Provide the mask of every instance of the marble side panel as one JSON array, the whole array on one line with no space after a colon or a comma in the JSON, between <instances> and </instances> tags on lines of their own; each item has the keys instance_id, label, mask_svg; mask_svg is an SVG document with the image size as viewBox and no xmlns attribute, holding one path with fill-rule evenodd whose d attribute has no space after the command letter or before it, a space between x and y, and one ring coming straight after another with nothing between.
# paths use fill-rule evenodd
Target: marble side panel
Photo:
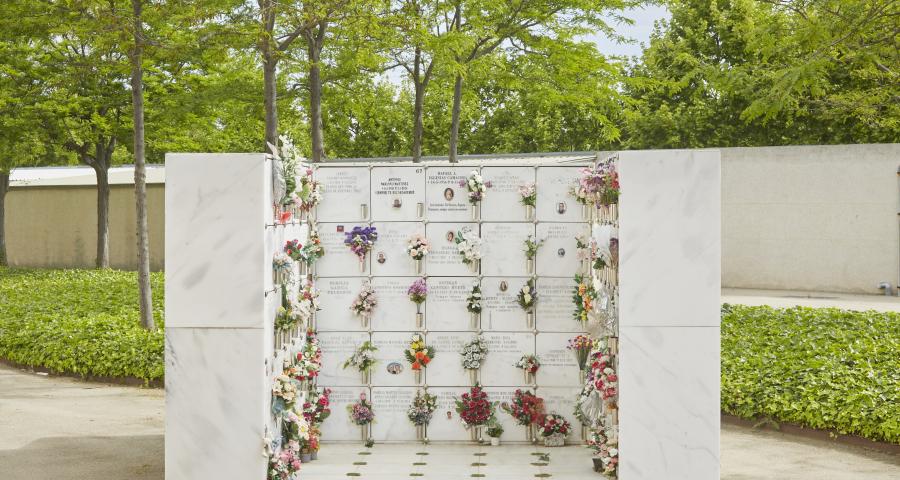
<instances>
[{"instance_id":1,"label":"marble side panel","mask_svg":"<svg viewBox=\"0 0 900 480\"><path fill-rule=\"evenodd\" d=\"M582 325L574 319L574 304L572 299L575 283L573 278L554 277L539 277L536 282L539 300L536 306L536 322L538 330L544 332L582 332Z\"/></svg>"},{"instance_id":2,"label":"marble side panel","mask_svg":"<svg viewBox=\"0 0 900 480\"><path fill-rule=\"evenodd\" d=\"M315 177L323 184L323 197L321 202L316 208L317 219L338 222L360 222L369 220L371 215L370 194L370 175L369 168L364 166L356 167L320 167L316 169Z\"/></svg>"},{"instance_id":3,"label":"marble side panel","mask_svg":"<svg viewBox=\"0 0 900 480\"><path fill-rule=\"evenodd\" d=\"M462 358L460 352L464 344L474 338L475 334L466 332L429 332L426 336L427 344L435 348L435 357L428 367L426 374L426 383L431 386L462 386L469 385L469 376L467 370L463 369L461 364Z\"/></svg>"},{"instance_id":4,"label":"marble side panel","mask_svg":"<svg viewBox=\"0 0 900 480\"><path fill-rule=\"evenodd\" d=\"M718 327L625 327L620 328L620 448L622 461L620 476L623 480L650 479L719 479L720 386L720 332Z\"/></svg>"},{"instance_id":5,"label":"marble side panel","mask_svg":"<svg viewBox=\"0 0 900 480\"><path fill-rule=\"evenodd\" d=\"M326 254L316 262L316 273L322 277L368 276L371 270L372 256L371 251L366 257L363 263L365 270L361 270L359 259L344 242L347 233L351 231L356 226L364 227L368 225L364 223L331 223L321 222L317 225L322 245L325 250ZM382 247L377 240L373 250L377 252Z\"/></svg>"},{"instance_id":6,"label":"marble side panel","mask_svg":"<svg viewBox=\"0 0 900 480\"><path fill-rule=\"evenodd\" d=\"M488 332L483 335L488 348L488 354L481 371L481 383L486 386L496 386L503 387L524 385L524 376L521 370L512 365L525 354L534 354L535 338L534 333L492 333Z\"/></svg>"},{"instance_id":7,"label":"marble side panel","mask_svg":"<svg viewBox=\"0 0 900 480\"><path fill-rule=\"evenodd\" d=\"M169 154L167 159L166 216L166 252L165 267L167 288L165 293L167 327L260 328L263 297L260 292L265 278L271 276L271 256L266 258L263 243L263 233L266 220L271 218L272 210L265 187L265 178L269 171L264 154ZM221 298L229 298L230 302L222 302Z\"/></svg>"},{"instance_id":8,"label":"marble side panel","mask_svg":"<svg viewBox=\"0 0 900 480\"><path fill-rule=\"evenodd\" d=\"M411 442L416 440L416 428L407 417L407 410L412 403L417 389L412 387L372 387L373 408L377 414L377 420L372 427L372 436L376 442L400 442L404 441Z\"/></svg>"},{"instance_id":9,"label":"marble side panel","mask_svg":"<svg viewBox=\"0 0 900 480\"><path fill-rule=\"evenodd\" d=\"M519 186L535 183L535 167L522 167L482 167L482 175L485 181L490 181L493 185L483 201L481 216L483 221L523 222L527 220L525 207L520 203Z\"/></svg>"},{"instance_id":10,"label":"marble side panel","mask_svg":"<svg viewBox=\"0 0 900 480\"><path fill-rule=\"evenodd\" d=\"M415 317L416 311L416 304L409 300L407 293L409 287L418 277L376 277L371 281L379 304L375 309L372 319L372 329L378 331L408 331L417 330ZM420 308L425 312L425 304Z\"/></svg>"},{"instance_id":11,"label":"marble side panel","mask_svg":"<svg viewBox=\"0 0 900 480\"><path fill-rule=\"evenodd\" d=\"M435 441L464 441L469 440L469 433L464 427L463 423L455 410L455 400L459 398L463 393L469 390L465 387L443 387L439 388L429 388L428 392L438 397L438 407L428 428L428 435L430 440Z\"/></svg>"},{"instance_id":12,"label":"marble side panel","mask_svg":"<svg viewBox=\"0 0 900 480\"><path fill-rule=\"evenodd\" d=\"M528 326L526 312L517 304L517 292L524 287L529 278L523 277L483 277L481 283L482 293L484 297L483 308L481 316L481 328L488 331L531 331L534 329Z\"/></svg>"},{"instance_id":13,"label":"marble side panel","mask_svg":"<svg viewBox=\"0 0 900 480\"><path fill-rule=\"evenodd\" d=\"M425 235L425 224L417 222L374 222L373 226L377 229L379 238L372 254L371 266L373 275L390 276L409 276L416 275L416 262L406 252L407 245L411 237L415 234ZM423 275L424 273L424 262L423 260Z\"/></svg>"},{"instance_id":14,"label":"marble side panel","mask_svg":"<svg viewBox=\"0 0 900 480\"><path fill-rule=\"evenodd\" d=\"M534 235L534 225L530 223L481 223L481 234L483 245L482 275L491 276L525 276L530 274L527 270L525 251L525 241L529 235Z\"/></svg>"},{"instance_id":15,"label":"marble side panel","mask_svg":"<svg viewBox=\"0 0 900 480\"><path fill-rule=\"evenodd\" d=\"M536 337L536 354L540 358L541 366L537 378L537 382L540 387L576 387L580 385L578 365L572 352L566 349L567 341L575 335L568 333L539 333Z\"/></svg>"},{"instance_id":16,"label":"marble side panel","mask_svg":"<svg viewBox=\"0 0 900 480\"><path fill-rule=\"evenodd\" d=\"M350 308L352 303L360 291L367 278L359 277L346 277L342 278L318 278L315 283L320 292L320 305L322 309L317 315L317 326L319 331L357 331L368 330L363 328L360 318L353 313Z\"/></svg>"},{"instance_id":17,"label":"marble side panel","mask_svg":"<svg viewBox=\"0 0 900 480\"><path fill-rule=\"evenodd\" d=\"M352 423L347 407L356 402L361 394L365 394L371 400L370 388L364 387L329 387L332 389L330 400L331 415L324 421L321 427L322 434L321 438L322 442L335 441L354 441L363 444L360 427ZM379 414L377 407L374 411L377 423Z\"/></svg>"},{"instance_id":18,"label":"marble side panel","mask_svg":"<svg viewBox=\"0 0 900 480\"><path fill-rule=\"evenodd\" d=\"M372 198L372 217L374 221L397 221L420 220L424 219L425 207L425 183L424 166L386 166L384 167L374 167L371 172Z\"/></svg>"},{"instance_id":19,"label":"marble side panel","mask_svg":"<svg viewBox=\"0 0 900 480\"><path fill-rule=\"evenodd\" d=\"M269 410L265 366L263 362L264 329L242 329L222 328L210 329L166 327L166 463L166 478L178 480L192 480L200 478L265 478L266 458L260 455L265 423Z\"/></svg>"},{"instance_id":20,"label":"marble side panel","mask_svg":"<svg viewBox=\"0 0 900 480\"><path fill-rule=\"evenodd\" d=\"M356 349L364 342L370 339L369 334L364 332L322 332L317 335L322 353L322 367L320 371L318 382L323 385L338 386L362 386L362 376L355 367L342 368L343 363L352 356Z\"/></svg>"},{"instance_id":21,"label":"marble side panel","mask_svg":"<svg viewBox=\"0 0 900 480\"><path fill-rule=\"evenodd\" d=\"M463 277L428 277L427 282L429 287L429 291L426 301L426 326L429 331L460 331L469 330L470 320L470 315L466 308L466 302L475 279Z\"/></svg>"},{"instance_id":22,"label":"marble side panel","mask_svg":"<svg viewBox=\"0 0 900 480\"><path fill-rule=\"evenodd\" d=\"M721 259L720 200L720 160L718 150L680 151L621 152L619 159L620 180L623 193L620 204L620 293L622 326L718 326L720 321L719 309L710 307L719 303ZM661 288L648 288L646 279L652 279L654 285L665 286Z\"/></svg>"},{"instance_id":23,"label":"marble side panel","mask_svg":"<svg viewBox=\"0 0 900 480\"><path fill-rule=\"evenodd\" d=\"M570 444L576 444L581 443L581 429L579 421L574 417L574 409L575 403L581 391L581 387L542 387L537 389L536 394L544 400L547 413L556 413L562 415L573 427L572 433L567 437L566 442Z\"/></svg>"},{"instance_id":24,"label":"marble side panel","mask_svg":"<svg viewBox=\"0 0 900 480\"><path fill-rule=\"evenodd\" d=\"M572 278L581 266L578 258L575 238L580 235L589 235L589 226L585 223L539 223L536 227L536 239L545 240L544 244L538 249L536 262L537 274L540 276Z\"/></svg>"},{"instance_id":25,"label":"marble side panel","mask_svg":"<svg viewBox=\"0 0 900 480\"><path fill-rule=\"evenodd\" d=\"M426 258L426 271L432 276L473 276L477 274L470 266L463 263L455 240L457 233L466 226L475 232L479 232L479 227L477 223L467 223L428 223L426 227L426 235L431 245L432 250Z\"/></svg>"},{"instance_id":26,"label":"marble side panel","mask_svg":"<svg viewBox=\"0 0 900 480\"><path fill-rule=\"evenodd\" d=\"M377 365L372 376L372 384L378 386L415 386L415 379L411 366L406 360L404 353L410 343L413 332L372 332L372 343L379 349L376 353Z\"/></svg>"},{"instance_id":27,"label":"marble side panel","mask_svg":"<svg viewBox=\"0 0 900 480\"><path fill-rule=\"evenodd\" d=\"M472 218L467 189L459 186L459 181L464 180L472 170L472 167L452 166L429 166L426 171L426 215L429 222L441 221L448 222L470 221Z\"/></svg>"},{"instance_id":28,"label":"marble side panel","mask_svg":"<svg viewBox=\"0 0 900 480\"><path fill-rule=\"evenodd\" d=\"M569 192L570 188L578 182L580 167L539 167L536 174L537 186L537 205L536 210L537 220L541 222L583 222L582 207Z\"/></svg>"}]
</instances>

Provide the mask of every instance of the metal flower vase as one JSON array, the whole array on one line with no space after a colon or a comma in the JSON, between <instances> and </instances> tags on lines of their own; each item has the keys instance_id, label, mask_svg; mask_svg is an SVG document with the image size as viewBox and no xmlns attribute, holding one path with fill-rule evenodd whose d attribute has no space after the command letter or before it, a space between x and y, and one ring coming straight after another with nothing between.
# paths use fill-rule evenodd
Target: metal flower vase
<instances>
[{"instance_id":1,"label":"metal flower vase","mask_svg":"<svg viewBox=\"0 0 900 480\"><path fill-rule=\"evenodd\" d=\"M468 369L470 383L473 387L474 386L479 382L480 378L480 370L478 369Z\"/></svg>"},{"instance_id":2,"label":"metal flower vase","mask_svg":"<svg viewBox=\"0 0 900 480\"><path fill-rule=\"evenodd\" d=\"M480 317L480 313L470 313L470 324L469 326L471 330L477 330L478 328L479 321Z\"/></svg>"},{"instance_id":3,"label":"metal flower vase","mask_svg":"<svg viewBox=\"0 0 900 480\"><path fill-rule=\"evenodd\" d=\"M416 425L416 433L417 441L425 442L427 437L426 425L422 424L423 425Z\"/></svg>"},{"instance_id":4,"label":"metal flower vase","mask_svg":"<svg viewBox=\"0 0 900 480\"><path fill-rule=\"evenodd\" d=\"M471 211L472 221L478 221L480 218L480 204L476 203L476 204L471 205Z\"/></svg>"},{"instance_id":5,"label":"metal flower vase","mask_svg":"<svg viewBox=\"0 0 900 480\"><path fill-rule=\"evenodd\" d=\"M472 441L477 443L481 443L483 438L483 432L484 426L480 425L470 427L470 437Z\"/></svg>"},{"instance_id":6,"label":"metal flower vase","mask_svg":"<svg viewBox=\"0 0 900 480\"><path fill-rule=\"evenodd\" d=\"M361 425L361 438L364 443L368 442L370 438L370 424L366 423L368 424Z\"/></svg>"},{"instance_id":7,"label":"metal flower vase","mask_svg":"<svg viewBox=\"0 0 900 480\"><path fill-rule=\"evenodd\" d=\"M414 376L415 384L417 385L421 385L422 383L422 371L421 369L419 370L414 370Z\"/></svg>"},{"instance_id":8,"label":"metal flower vase","mask_svg":"<svg viewBox=\"0 0 900 480\"><path fill-rule=\"evenodd\" d=\"M363 385L369 385L371 382L371 370L362 370L360 371L361 375L361 381Z\"/></svg>"},{"instance_id":9,"label":"metal flower vase","mask_svg":"<svg viewBox=\"0 0 900 480\"><path fill-rule=\"evenodd\" d=\"M526 314L526 318L527 328L531 329L534 328L535 322L535 315L533 311L527 311Z\"/></svg>"},{"instance_id":10,"label":"metal flower vase","mask_svg":"<svg viewBox=\"0 0 900 480\"><path fill-rule=\"evenodd\" d=\"M565 435L558 433L545 437L544 438L544 445L548 447L559 447L564 446L565 442Z\"/></svg>"},{"instance_id":11,"label":"metal flower vase","mask_svg":"<svg viewBox=\"0 0 900 480\"><path fill-rule=\"evenodd\" d=\"M535 217L535 210L534 206L530 205L525 205L525 211L526 221L533 221Z\"/></svg>"},{"instance_id":12,"label":"metal flower vase","mask_svg":"<svg viewBox=\"0 0 900 480\"><path fill-rule=\"evenodd\" d=\"M534 274L535 262L536 261L532 258L531 258L526 259L527 274L530 275Z\"/></svg>"}]
</instances>

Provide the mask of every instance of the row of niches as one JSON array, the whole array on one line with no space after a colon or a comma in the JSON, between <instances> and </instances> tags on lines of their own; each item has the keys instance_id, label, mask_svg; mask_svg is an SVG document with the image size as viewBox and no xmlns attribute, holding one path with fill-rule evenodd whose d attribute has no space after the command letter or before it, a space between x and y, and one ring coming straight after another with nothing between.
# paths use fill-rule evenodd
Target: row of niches
<instances>
[{"instance_id":1,"label":"row of niches","mask_svg":"<svg viewBox=\"0 0 900 480\"><path fill-rule=\"evenodd\" d=\"M472 386L476 381L485 386L536 386L575 387L581 385L580 371L574 353L566 348L574 333L544 332L535 334L528 332L483 332L480 336L472 332L431 332L423 333L409 332L320 332L317 336L323 356L318 381L319 385L338 386L370 385L379 386ZM463 353L465 345L480 337L486 351L477 369L466 369L463 365ZM345 364L366 342L373 348L370 354L376 362L367 375L362 375L357 368ZM414 365L405 354L415 336L424 342L432 354L424 367ZM529 376L516 364L529 355L536 357L539 365L535 374Z\"/></svg>"},{"instance_id":2,"label":"row of niches","mask_svg":"<svg viewBox=\"0 0 900 480\"><path fill-rule=\"evenodd\" d=\"M320 166L315 170L315 177L322 185L325 194L317 209L317 217L322 220L335 221L398 221L421 220L454 222L475 220L512 222L539 221L570 222L585 222L588 214L571 192L578 181L580 167L518 166L477 167L467 166L382 166L364 167L342 166L338 167ZM473 199L469 182L473 175L479 175L479 185L484 185L483 193L475 193L477 200Z\"/></svg>"},{"instance_id":3,"label":"row of niches","mask_svg":"<svg viewBox=\"0 0 900 480\"><path fill-rule=\"evenodd\" d=\"M584 268L584 263L589 257L588 247L591 228L587 223L561 223L427 222L376 222L365 224L323 222L318 224L318 233L326 254L316 266L316 275L323 277L352 276L396 276L413 275L448 276L507 275L522 276L531 275L567 277ZM349 233L356 228L373 227L378 236L364 257L355 254L345 243ZM428 251L421 260L414 259L409 253L416 238L425 238ZM475 260L468 262L462 248ZM605 225L601 228L615 230L613 225ZM618 236L614 231L606 236Z\"/></svg>"},{"instance_id":4,"label":"row of niches","mask_svg":"<svg viewBox=\"0 0 900 480\"><path fill-rule=\"evenodd\" d=\"M418 440L416 428L407 417L407 411L417 392L425 389L413 387L388 387L336 386L331 388L331 414L322 425L322 441L360 441L360 428L351 421L346 406L359 400L360 395L365 395L372 403L374 421L371 425L371 435L375 442L413 442ZM545 387L532 388L527 385L514 386L485 386L484 390L491 402L512 402L516 389L529 390L544 399L545 411L561 414L572 426L575 432L567 437L567 443L574 444L581 443L580 423L574 414L575 404L580 387ZM428 385L427 392L437 397L436 408L427 427L427 438L433 442L470 441L470 435L456 411L454 402L469 391L469 387L442 387ZM513 417L497 408L496 418L504 428L503 443L525 443L528 438L526 427L519 425Z\"/></svg>"},{"instance_id":5,"label":"row of niches","mask_svg":"<svg viewBox=\"0 0 900 480\"><path fill-rule=\"evenodd\" d=\"M424 301L420 303L412 301L409 294L410 289L421 277L342 277L338 278L318 278L315 284L320 293L319 300L320 306L327 315L321 318L317 326L319 331L421 330L438 331L515 331L580 332L585 327L576 316L576 305L573 299L579 285L574 278L532 277L483 277L479 279L460 277L428 277L424 280L427 290ZM592 303L596 318L602 321L602 317L616 318L616 287L602 286ZM350 307L367 286L374 292L376 303L366 319ZM477 288L481 312L473 316L471 299ZM529 308L523 307L525 287L530 291Z\"/></svg>"}]
</instances>

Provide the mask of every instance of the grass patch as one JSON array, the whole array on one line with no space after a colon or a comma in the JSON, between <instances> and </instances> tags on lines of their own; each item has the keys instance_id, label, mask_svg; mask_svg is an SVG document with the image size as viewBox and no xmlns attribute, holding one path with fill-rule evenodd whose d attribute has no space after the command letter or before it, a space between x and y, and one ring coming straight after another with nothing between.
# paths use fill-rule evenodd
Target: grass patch
<instances>
[{"instance_id":1,"label":"grass patch","mask_svg":"<svg viewBox=\"0 0 900 480\"><path fill-rule=\"evenodd\" d=\"M158 331L148 332L139 326L136 273L111 270L40 270L0 268L0 358L24 365L44 367L56 372L99 377L133 377L149 381L162 379L164 374L163 293L163 273L152 273L152 285L154 296L154 310Z\"/></svg>"},{"instance_id":2,"label":"grass patch","mask_svg":"<svg viewBox=\"0 0 900 480\"><path fill-rule=\"evenodd\" d=\"M900 313L859 312L836 309L750 307L725 304L722 308L721 341L721 407L724 412L748 419L765 419L801 424L812 428L833 430L845 434L854 434L876 440L900 444Z\"/></svg>"}]
</instances>

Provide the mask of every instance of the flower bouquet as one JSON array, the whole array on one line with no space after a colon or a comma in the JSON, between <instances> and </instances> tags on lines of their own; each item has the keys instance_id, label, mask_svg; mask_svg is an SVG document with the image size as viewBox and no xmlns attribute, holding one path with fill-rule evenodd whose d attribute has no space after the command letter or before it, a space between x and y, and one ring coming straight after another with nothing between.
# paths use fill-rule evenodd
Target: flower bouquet
<instances>
[{"instance_id":1,"label":"flower bouquet","mask_svg":"<svg viewBox=\"0 0 900 480\"><path fill-rule=\"evenodd\" d=\"M476 280L473 284L471 291L467 299L466 306L467 310L470 314L470 329L477 329L478 325L478 321L482 310L482 294L479 282Z\"/></svg>"},{"instance_id":2,"label":"flower bouquet","mask_svg":"<svg viewBox=\"0 0 900 480\"><path fill-rule=\"evenodd\" d=\"M351 357L344 362L342 368L345 369L352 367L358 370L361 374L363 384L368 386L371 382L371 373L377 362L375 354L379 349L367 340L357 348Z\"/></svg>"},{"instance_id":3,"label":"flower bouquet","mask_svg":"<svg viewBox=\"0 0 900 480\"><path fill-rule=\"evenodd\" d=\"M416 269L416 274L418 275L422 273L422 264L425 257L430 252L430 243L427 238L420 234L414 234L409 240L406 249L406 253L415 261Z\"/></svg>"},{"instance_id":4,"label":"flower bouquet","mask_svg":"<svg viewBox=\"0 0 900 480\"><path fill-rule=\"evenodd\" d=\"M512 403L502 403L500 408L514 418L518 424L526 427L526 439L531 443L534 439L534 426L540 424L544 414L544 400L527 390L516 389Z\"/></svg>"},{"instance_id":5,"label":"flower bouquet","mask_svg":"<svg viewBox=\"0 0 900 480\"><path fill-rule=\"evenodd\" d=\"M375 307L377 306L377 300L374 289L369 283L365 283L350 307L354 314L361 318L363 328L368 328L370 323L371 316Z\"/></svg>"},{"instance_id":6,"label":"flower bouquet","mask_svg":"<svg viewBox=\"0 0 900 480\"><path fill-rule=\"evenodd\" d=\"M550 447L563 446L565 442L565 438L571 433L571 425L563 416L553 413L545 415L540 426L539 432L544 441L544 445Z\"/></svg>"},{"instance_id":7,"label":"flower bouquet","mask_svg":"<svg viewBox=\"0 0 900 480\"><path fill-rule=\"evenodd\" d=\"M491 446L500 446L500 438L504 431L502 425L497 421L496 417L492 417L489 421L487 425L486 433L490 438Z\"/></svg>"},{"instance_id":8,"label":"flower bouquet","mask_svg":"<svg viewBox=\"0 0 900 480\"><path fill-rule=\"evenodd\" d=\"M298 442L288 442L278 453L274 453L270 456L268 465L267 480L292 480L301 469L300 447Z\"/></svg>"},{"instance_id":9,"label":"flower bouquet","mask_svg":"<svg viewBox=\"0 0 900 480\"><path fill-rule=\"evenodd\" d=\"M422 391L417 391L416 395L407 411L407 415L410 421L416 426L417 432L417 439L427 443L427 426L431 420L434 412L437 407L437 399L436 395L432 395Z\"/></svg>"},{"instance_id":10,"label":"flower bouquet","mask_svg":"<svg viewBox=\"0 0 900 480\"><path fill-rule=\"evenodd\" d=\"M423 315L421 311L421 304L426 301L428 290L425 278L419 278L413 282L407 290L407 294L409 298L416 306L416 328L423 328Z\"/></svg>"},{"instance_id":11,"label":"flower bouquet","mask_svg":"<svg viewBox=\"0 0 900 480\"><path fill-rule=\"evenodd\" d=\"M303 406L303 415L312 428L315 428L322 424L323 421L329 417L331 413L330 406L330 399L331 389L326 388L321 391L314 387L308 393L308 397Z\"/></svg>"},{"instance_id":12,"label":"flower bouquet","mask_svg":"<svg viewBox=\"0 0 900 480\"><path fill-rule=\"evenodd\" d=\"M421 384L421 377L422 369L427 368L428 363L434 358L435 352L433 347L427 346L423 337L419 334L413 334L411 340L409 347L404 353L407 361L411 364L411 367L415 375L415 380L416 384Z\"/></svg>"},{"instance_id":13,"label":"flower bouquet","mask_svg":"<svg viewBox=\"0 0 900 480\"><path fill-rule=\"evenodd\" d=\"M615 216L615 208L611 206L618 202L619 192L619 186L618 175L614 161L610 160L598 163L593 167L582 168L578 181L570 190L570 194L580 203L584 205L584 220L591 220L591 210L604 206L610 216Z\"/></svg>"},{"instance_id":14,"label":"flower bouquet","mask_svg":"<svg viewBox=\"0 0 900 480\"><path fill-rule=\"evenodd\" d=\"M322 354L318 340L313 332L308 332L306 342L300 351L296 353L294 365L294 377L300 384L300 388L305 391L309 389L310 384L316 379L321 368L321 358Z\"/></svg>"},{"instance_id":15,"label":"flower bouquet","mask_svg":"<svg viewBox=\"0 0 900 480\"><path fill-rule=\"evenodd\" d=\"M536 203L536 188L535 183L531 182L518 187L518 192L520 196L520 203L525 206L526 212L526 220L531 221L534 219L534 214Z\"/></svg>"},{"instance_id":16,"label":"flower bouquet","mask_svg":"<svg viewBox=\"0 0 900 480\"><path fill-rule=\"evenodd\" d=\"M527 273L530 275L534 273L535 265L535 259L537 251L543 244L545 240L536 241L533 235L529 235L524 242L525 247L524 252L526 257L527 269Z\"/></svg>"},{"instance_id":17,"label":"flower bouquet","mask_svg":"<svg viewBox=\"0 0 900 480\"><path fill-rule=\"evenodd\" d=\"M370 438L370 426L374 419L374 413L372 403L366 399L366 393L361 393L358 401L347 406L348 411L352 422L361 427L361 434L363 442L368 442Z\"/></svg>"},{"instance_id":18,"label":"flower bouquet","mask_svg":"<svg viewBox=\"0 0 900 480\"><path fill-rule=\"evenodd\" d=\"M575 356L579 368L580 376L579 383L584 383L585 379L585 372L588 357L594 345L593 339L587 335L578 335L568 341L567 349L571 350Z\"/></svg>"},{"instance_id":19,"label":"flower bouquet","mask_svg":"<svg viewBox=\"0 0 900 480\"><path fill-rule=\"evenodd\" d=\"M296 203L299 208L302 217L307 215L312 218L313 209L320 203L322 197L322 192L324 189L321 183L313 178L313 169L306 168L301 177L296 194L298 199Z\"/></svg>"},{"instance_id":20,"label":"flower bouquet","mask_svg":"<svg viewBox=\"0 0 900 480\"><path fill-rule=\"evenodd\" d=\"M526 384L530 385L534 384L536 374L540 367L539 359L536 355L524 354L513 366L522 370L524 374L524 380Z\"/></svg>"},{"instance_id":21,"label":"flower bouquet","mask_svg":"<svg viewBox=\"0 0 900 480\"><path fill-rule=\"evenodd\" d=\"M602 430L594 430L588 441L588 446L594 453L594 471L613 478L617 477L618 451L617 439L611 438Z\"/></svg>"},{"instance_id":22,"label":"flower bouquet","mask_svg":"<svg viewBox=\"0 0 900 480\"><path fill-rule=\"evenodd\" d=\"M479 335L475 337L464 345L460 353L462 357L462 366L470 373L470 381L473 385L477 385L479 381L479 371L486 357L488 350L483 337Z\"/></svg>"},{"instance_id":23,"label":"flower bouquet","mask_svg":"<svg viewBox=\"0 0 900 480\"><path fill-rule=\"evenodd\" d=\"M292 269L293 263L290 256L284 253L280 252L273 257L273 283L283 285L289 283L292 277Z\"/></svg>"},{"instance_id":24,"label":"flower bouquet","mask_svg":"<svg viewBox=\"0 0 900 480\"><path fill-rule=\"evenodd\" d=\"M302 247L301 257L303 261L300 266L304 271L311 270L317 260L325 255L325 250L321 243L321 240L317 231L315 228L311 227L307 244Z\"/></svg>"},{"instance_id":25,"label":"flower bouquet","mask_svg":"<svg viewBox=\"0 0 900 480\"><path fill-rule=\"evenodd\" d=\"M359 259L360 272L366 272L366 259L368 252L370 252L378 238L378 235L375 227L369 226L365 227L355 226L350 232L346 232L344 242L349 248Z\"/></svg>"},{"instance_id":26,"label":"flower bouquet","mask_svg":"<svg viewBox=\"0 0 900 480\"><path fill-rule=\"evenodd\" d=\"M296 313L301 324L305 323L310 330L316 331L315 320L315 313L321 310L318 299L320 292L314 286L312 281L307 281L298 293L298 298L296 302Z\"/></svg>"},{"instance_id":27,"label":"flower bouquet","mask_svg":"<svg viewBox=\"0 0 900 480\"><path fill-rule=\"evenodd\" d=\"M309 455L308 447L308 443L310 439L311 427L303 414L299 414L293 410L288 410L282 416L282 444L287 445L296 444L298 450L300 450L301 455ZM306 458L301 461L306 462L310 460Z\"/></svg>"},{"instance_id":28,"label":"flower bouquet","mask_svg":"<svg viewBox=\"0 0 900 480\"><path fill-rule=\"evenodd\" d=\"M584 328L588 320L592 317L594 310L594 302L598 293L594 290L592 285L587 282L584 276L580 275L574 277L576 285L573 290L573 301L575 308L573 311L573 317L582 323L582 328Z\"/></svg>"},{"instance_id":29,"label":"flower bouquet","mask_svg":"<svg viewBox=\"0 0 900 480\"><path fill-rule=\"evenodd\" d=\"M289 137L280 135L281 149L269 142L268 146L275 161L275 171L279 177L275 182L276 218L281 224L291 220L292 213L289 209L293 208L295 201L297 186L296 174L302 158Z\"/></svg>"},{"instance_id":30,"label":"flower bouquet","mask_svg":"<svg viewBox=\"0 0 900 480\"><path fill-rule=\"evenodd\" d=\"M482 436L481 431L483 427L493 416L495 411L496 405L490 402L487 395L479 385L475 385L470 390L470 392L462 394L461 398L455 401L455 409L464 423L466 428L470 430L472 440L479 442L482 440Z\"/></svg>"},{"instance_id":31,"label":"flower bouquet","mask_svg":"<svg viewBox=\"0 0 900 480\"><path fill-rule=\"evenodd\" d=\"M303 247L301 243L296 239L286 241L282 251L294 261L299 261L303 260Z\"/></svg>"},{"instance_id":32,"label":"flower bouquet","mask_svg":"<svg viewBox=\"0 0 900 480\"><path fill-rule=\"evenodd\" d=\"M468 200L472 207L472 220L478 220L480 215L480 204L483 199L487 189L493 187L490 181L485 182L480 174L477 170L473 170L467 178L459 180L459 186L467 188L468 194Z\"/></svg>"},{"instance_id":33,"label":"flower bouquet","mask_svg":"<svg viewBox=\"0 0 900 480\"><path fill-rule=\"evenodd\" d=\"M521 308L525 311L526 315L527 323L528 328L533 328L534 324L534 308L538 299L534 280L533 278L528 280L524 286L520 290L517 295L517 302Z\"/></svg>"},{"instance_id":34,"label":"flower bouquet","mask_svg":"<svg viewBox=\"0 0 900 480\"><path fill-rule=\"evenodd\" d=\"M478 267L481 256L481 251L480 249L482 242L478 235L469 228L465 227L458 231L454 238L458 251L462 258L462 263L468 265L477 273Z\"/></svg>"},{"instance_id":35,"label":"flower bouquet","mask_svg":"<svg viewBox=\"0 0 900 480\"><path fill-rule=\"evenodd\" d=\"M301 324L304 307L296 300L288 300L287 288L281 288L281 301L279 306L276 311L274 325L276 336L276 348L280 348L286 344L292 334L290 331L298 328Z\"/></svg>"},{"instance_id":36,"label":"flower bouquet","mask_svg":"<svg viewBox=\"0 0 900 480\"><path fill-rule=\"evenodd\" d=\"M599 350L595 350L591 355L591 362L588 373L588 379L604 401L613 398L617 395L618 378L614 366L613 359L606 348Z\"/></svg>"},{"instance_id":37,"label":"flower bouquet","mask_svg":"<svg viewBox=\"0 0 900 480\"><path fill-rule=\"evenodd\" d=\"M296 380L285 374L275 377L272 389L272 408L273 412L277 417L286 411L291 410L295 407L295 403L298 397L298 386Z\"/></svg>"}]
</instances>

